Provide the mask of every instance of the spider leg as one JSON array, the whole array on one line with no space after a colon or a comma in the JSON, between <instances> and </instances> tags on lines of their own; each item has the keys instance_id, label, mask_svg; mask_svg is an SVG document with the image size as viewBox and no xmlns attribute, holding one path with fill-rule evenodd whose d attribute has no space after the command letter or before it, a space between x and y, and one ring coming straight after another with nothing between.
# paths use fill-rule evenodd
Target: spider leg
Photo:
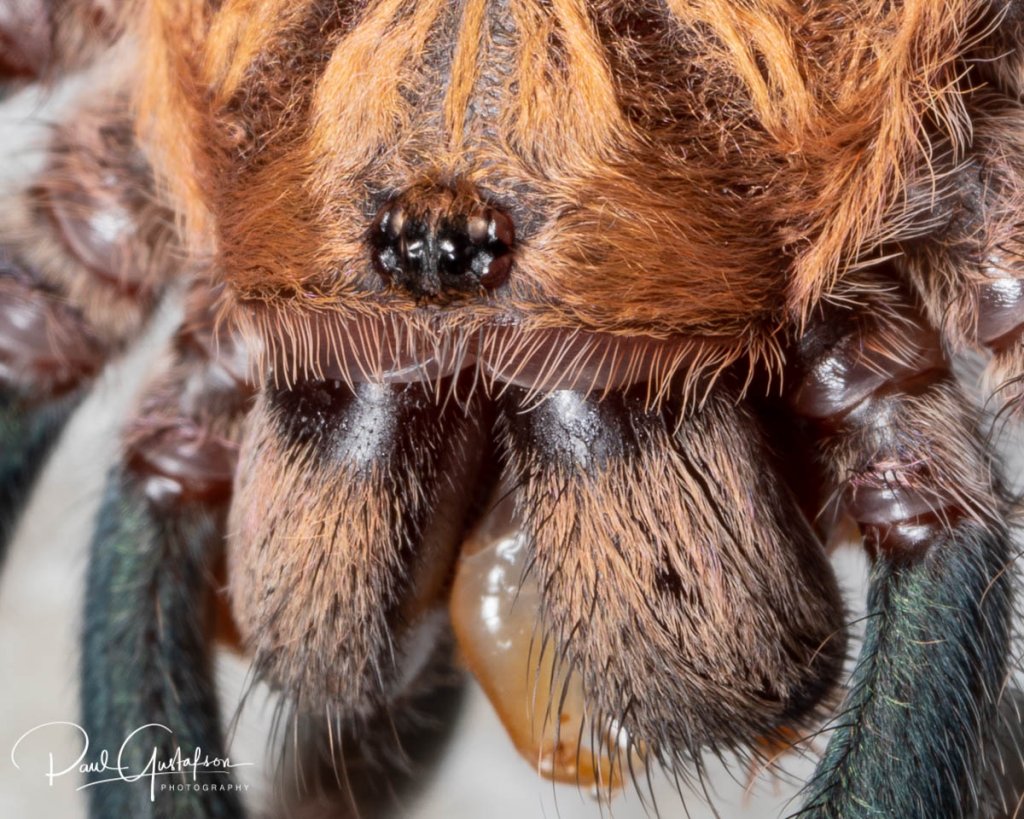
<instances>
[{"instance_id":1,"label":"spider leg","mask_svg":"<svg viewBox=\"0 0 1024 819\"><path fill-rule=\"evenodd\" d=\"M0 6L0 82L9 81L51 79L56 75L80 67L116 38L123 30L123 13L114 6L101 0L5 0Z\"/></svg>"},{"instance_id":2,"label":"spider leg","mask_svg":"<svg viewBox=\"0 0 1024 819\"><path fill-rule=\"evenodd\" d=\"M29 77L38 77L45 69L51 58L52 46L52 32L49 9L43 0L27 0L21 3L5 2L0 17L0 80Z\"/></svg>"},{"instance_id":3,"label":"spider leg","mask_svg":"<svg viewBox=\"0 0 1024 819\"><path fill-rule=\"evenodd\" d=\"M184 325L177 335L171 368L151 384L126 435L124 458L110 475L91 548L82 636L82 720L93 748L110 750L129 777L151 769L150 754L160 761L197 755L226 759L211 675L210 639L215 566L223 556L223 533L236 457L238 429L252 393L246 382L245 351L229 333L215 333L208 310L209 284L205 298L197 287ZM97 784L116 775L107 770L88 773L91 817L226 817L243 815L237 792L232 791L162 790L161 785L186 783L187 776L142 777L134 783ZM216 781L226 783L230 774L219 773ZM140 728L133 741L125 740Z\"/></svg>"},{"instance_id":4,"label":"spider leg","mask_svg":"<svg viewBox=\"0 0 1024 819\"><path fill-rule=\"evenodd\" d=\"M863 311L828 308L799 344L800 371L792 395L792 405L816 427L823 462L848 514L858 522L873 559L865 639L849 693L800 815L818 817L963 817L976 815L985 768L986 745L995 728L997 707L1007 676L1013 593L1012 556L1003 503L993 479L993 467L978 430L979 421L949 373L938 336L907 301L879 287Z\"/></svg>"},{"instance_id":5,"label":"spider leg","mask_svg":"<svg viewBox=\"0 0 1024 819\"><path fill-rule=\"evenodd\" d=\"M102 364L105 352L80 315L0 255L0 556L9 539L32 484L54 441L82 395L82 384L94 376Z\"/></svg>"},{"instance_id":6,"label":"spider leg","mask_svg":"<svg viewBox=\"0 0 1024 819\"><path fill-rule=\"evenodd\" d=\"M700 764L702 751L755 753L752 742L811 725L833 691L846 652L842 608L834 575L820 544L774 467L760 420L738 400L739 390L722 382L689 411L648 407L642 394L600 397L565 391L555 392L536 408L523 412L520 396L508 391L501 423L511 482L517 487L517 512L533 550L530 568L540 588L542 629L536 639L552 643L561 663L580 674L591 736L608 738L611 754L632 751L677 770Z\"/></svg>"},{"instance_id":7,"label":"spider leg","mask_svg":"<svg viewBox=\"0 0 1024 819\"><path fill-rule=\"evenodd\" d=\"M20 405L19 397L13 394L2 394L0 398L0 450L3 454L3 461L0 465L0 558L3 553L3 547L9 540L32 485L43 462L76 403L73 399L47 404L27 414Z\"/></svg>"},{"instance_id":8,"label":"spider leg","mask_svg":"<svg viewBox=\"0 0 1024 819\"><path fill-rule=\"evenodd\" d=\"M999 413L1015 413L1024 403L1024 237L1020 215L1024 207L1024 107L1016 96L980 83L980 87L965 98L973 128L969 147L937 149L935 166L912 185L907 207L915 235L898 240L892 249L893 263L903 280L911 284L929 323L941 330L944 343L955 351L982 350L991 354L986 371L987 407ZM1004 34L1018 38L1012 52L1005 40L1000 48L1006 59L979 63L988 72L1010 71L1024 80L1020 34L1024 29L1024 12L1018 3L1008 4L1014 24L1006 23Z\"/></svg>"},{"instance_id":9,"label":"spider leg","mask_svg":"<svg viewBox=\"0 0 1024 819\"><path fill-rule=\"evenodd\" d=\"M4 548L34 479L62 427L106 363L141 332L171 272L172 225L166 211L153 203L148 172L134 145L126 101L116 97L97 107L85 107L57 130L48 149L49 159L43 170L22 189L5 195L0 223L0 552Z\"/></svg>"}]
</instances>

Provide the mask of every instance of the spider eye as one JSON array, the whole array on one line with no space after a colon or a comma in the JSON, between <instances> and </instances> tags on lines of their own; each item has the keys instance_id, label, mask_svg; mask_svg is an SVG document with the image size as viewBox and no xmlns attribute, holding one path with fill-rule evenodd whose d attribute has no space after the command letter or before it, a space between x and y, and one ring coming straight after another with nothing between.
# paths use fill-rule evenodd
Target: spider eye
<instances>
[{"instance_id":1,"label":"spider eye","mask_svg":"<svg viewBox=\"0 0 1024 819\"><path fill-rule=\"evenodd\" d=\"M514 223L506 214L492 207L484 207L468 214L461 211L413 213L399 200L392 200L380 211L371 228L369 239L376 268L385 280L418 296L430 296L453 291L473 292L480 288L493 289L505 282L511 269L515 235Z\"/></svg>"}]
</instances>

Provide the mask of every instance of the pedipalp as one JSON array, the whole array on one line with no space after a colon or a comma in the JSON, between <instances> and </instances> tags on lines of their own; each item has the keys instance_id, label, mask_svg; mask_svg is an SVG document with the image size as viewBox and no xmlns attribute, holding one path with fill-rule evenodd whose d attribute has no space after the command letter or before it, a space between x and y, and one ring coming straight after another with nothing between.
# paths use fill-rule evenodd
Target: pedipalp
<instances>
[{"instance_id":1,"label":"pedipalp","mask_svg":"<svg viewBox=\"0 0 1024 819\"><path fill-rule=\"evenodd\" d=\"M952 377L936 331L929 328L908 298L878 290L865 314L826 306L797 345L797 373L789 398L796 411L811 421L823 466L841 509L858 523L873 561L869 590L867 632L845 704L841 707L827 751L807 789L808 801L798 815L825 819L851 816L970 817L979 809L977 783L985 778L1000 698L1008 677L1014 574L1010 535L1000 510L1007 508L980 432L980 419Z\"/></svg>"}]
</instances>

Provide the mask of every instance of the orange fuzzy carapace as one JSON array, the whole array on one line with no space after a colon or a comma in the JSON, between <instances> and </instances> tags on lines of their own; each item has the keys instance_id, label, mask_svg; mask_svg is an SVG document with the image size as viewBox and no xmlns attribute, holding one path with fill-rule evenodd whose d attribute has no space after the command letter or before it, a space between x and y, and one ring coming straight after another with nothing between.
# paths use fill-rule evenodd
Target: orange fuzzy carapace
<instances>
[{"instance_id":1,"label":"orange fuzzy carapace","mask_svg":"<svg viewBox=\"0 0 1024 819\"><path fill-rule=\"evenodd\" d=\"M274 327L308 335L309 315L416 312L417 303L381 285L370 267L363 239L376 210L387 196L417 186L469 185L512 212L521 236L514 274L503 293L460 307L459 321L505 315L530 326L579 328L616 334L699 335L723 340L739 354L769 355L772 333L790 316L801 316L847 268L883 254L887 244L910 235L934 208L934 179L955 161L965 136L964 90L970 85L965 59L981 25L982 4L970 0L795 4L783 0L627 2L569 0L297 2L151 0L141 21L145 54L140 127L164 181L176 195L193 243L214 254L236 300L268 310Z\"/></svg>"}]
</instances>

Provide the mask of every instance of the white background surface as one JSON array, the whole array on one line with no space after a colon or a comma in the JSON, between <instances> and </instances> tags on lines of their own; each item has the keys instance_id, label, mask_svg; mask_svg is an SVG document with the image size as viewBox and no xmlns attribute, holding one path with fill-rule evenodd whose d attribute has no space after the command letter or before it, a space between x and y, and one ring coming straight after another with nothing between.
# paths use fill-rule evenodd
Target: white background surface
<instances>
[{"instance_id":1,"label":"white background surface","mask_svg":"<svg viewBox=\"0 0 1024 819\"><path fill-rule=\"evenodd\" d=\"M104 375L93 394L74 419L43 476L9 554L0 581L0 816L21 819L76 819L85 815L77 778L63 777L50 786L43 775L48 750L64 755L75 752L74 738L67 733L63 749L27 744L24 756L41 764L16 770L9 753L17 738L36 725L52 721L76 721L78 714L76 685L77 643L88 539L105 472L114 458L117 428L174 318L165 314L143 348ZM555 787L537 777L511 747L484 697L475 689L461 720L458 736L434 785L405 814L416 819L524 819L556 816L568 819L608 816L630 819L646 815L636 797L622 796L606 810L571 787ZM0 181L28 172L39 157L35 147L57 108L29 93L0 105ZM795 791L794 784L762 782L752 794L745 794L745 771L728 772L712 764L710 785L722 817L776 817L785 814ZM259 778L267 773L263 733L269 709L254 707L244 715L230 753L235 761L253 761L250 795L258 805ZM662 816L708 817L714 815L699 795L685 793L685 810L672 785L654 778ZM839 570L851 607L859 599L865 563L851 550L839 555ZM232 713L245 670L237 660L222 657L218 665L226 713ZM800 779L811 771L810 761L795 759L785 765Z\"/></svg>"}]
</instances>

